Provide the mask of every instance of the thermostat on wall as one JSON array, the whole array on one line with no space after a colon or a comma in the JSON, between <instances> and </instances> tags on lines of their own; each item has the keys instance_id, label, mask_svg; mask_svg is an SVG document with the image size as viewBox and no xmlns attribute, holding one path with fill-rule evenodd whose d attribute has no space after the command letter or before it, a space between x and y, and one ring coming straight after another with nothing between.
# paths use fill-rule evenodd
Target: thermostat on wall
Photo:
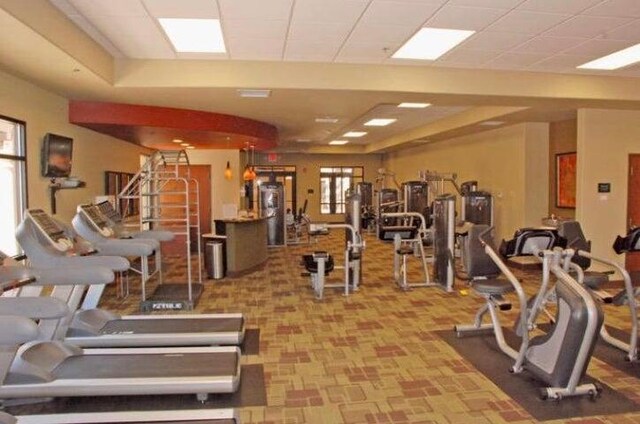
<instances>
[{"instance_id":1,"label":"thermostat on wall","mask_svg":"<svg viewBox=\"0 0 640 424\"><path fill-rule=\"evenodd\" d=\"M610 193L611 189L611 183L598 183L598 193Z\"/></svg>"}]
</instances>

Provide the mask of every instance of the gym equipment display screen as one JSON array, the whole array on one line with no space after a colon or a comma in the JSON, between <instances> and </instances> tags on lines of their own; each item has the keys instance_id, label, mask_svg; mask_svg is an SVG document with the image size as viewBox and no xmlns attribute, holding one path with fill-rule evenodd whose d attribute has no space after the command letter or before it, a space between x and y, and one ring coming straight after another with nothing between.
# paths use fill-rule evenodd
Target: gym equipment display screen
<instances>
[{"instance_id":1,"label":"gym equipment display screen","mask_svg":"<svg viewBox=\"0 0 640 424\"><path fill-rule=\"evenodd\" d=\"M42 173L44 177L56 178L61 177L69 177L71 172L72 156L73 139L55 134L47 133L44 138L42 157Z\"/></svg>"}]
</instances>

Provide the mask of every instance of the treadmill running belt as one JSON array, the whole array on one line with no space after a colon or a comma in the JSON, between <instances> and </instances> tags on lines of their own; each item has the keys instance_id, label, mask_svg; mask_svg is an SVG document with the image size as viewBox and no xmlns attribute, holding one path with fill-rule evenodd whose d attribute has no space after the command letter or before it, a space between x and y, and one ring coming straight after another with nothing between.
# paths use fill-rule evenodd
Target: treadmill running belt
<instances>
[{"instance_id":1,"label":"treadmill running belt","mask_svg":"<svg viewBox=\"0 0 640 424\"><path fill-rule=\"evenodd\" d=\"M119 334L124 333L145 334L182 333L239 332L243 329L243 317L232 317L230 318L184 319L126 319L109 321L100 331L101 334Z\"/></svg>"},{"instance_id":2,"label":"treadmill running belt","mask_svg":"<svg viewBox=\"0 0 640 424\"><path fill-rule=\"evenodd\" d=\"M185 421L152 421L136 422L136 424L195 424L236 424L236 421L232 419L222 419L218 420L212 419L211 420ZM122 424L122 422L112 422L110 423L100 423L103 424Z\"/></svg>"},{"instance_id":3,"label":"treadmill running belt","mask_svg":"<svg viewBox=\"0 0 640 424\"><path fill-rule=\"evenodd\" d=\"M235 352L220 352L218 353L163 354L91 355L75 356L67 359L53 371L55 378L66 379L96 379L133 378L140 377L153 378L168 377L233 376L237 374L238 359Z\"/></svg>"}]
</instances>

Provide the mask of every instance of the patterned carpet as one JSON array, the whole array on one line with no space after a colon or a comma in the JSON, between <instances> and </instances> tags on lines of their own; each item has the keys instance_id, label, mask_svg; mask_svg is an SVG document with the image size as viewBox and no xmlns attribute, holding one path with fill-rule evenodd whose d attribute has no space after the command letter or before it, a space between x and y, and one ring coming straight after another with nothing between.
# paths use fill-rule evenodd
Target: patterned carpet
<instances>
[{"instance_id":1,"label":"patterned carpet","mask_svg":"<svg viewBox=\"0 0 640 424\"><path fill-rule=\"evenodd\" d=\"M332 235L319 238L315 244L270 249L268 266L242 278L206 281L206 289L195 311L203 313L242 312L248 320L248 327L260 328L260 354L243 358L244 363L264 365L268 406L240 409L242 423L530 423L535 421L528 413L461 357L433 332L451 329L455 323L470 323L482 300L464 290L464 284L458 282L456 293L446 293L436 288L417 288L406 293L396 289L392 279L392 246L367 235L362 289L346 299L338 289L326 289L324 301L315 300L307 278L301 276L300 256L314 250L326 250L341 259L344 243L342 232L335 231ZM640 404L640 387L637 380L593 358L589 368L590 375L605 382L634 401ZM101 306L123 313L136 313L138 308L139 288L132 278L130 296L124 300L115 299L115 286L109 289ZM580 423L640 423L640 413L623 415L590 417L570 421ZM628 328L624 308L606 307L607 321L619 328ZM530 293L535 291L539 277L535 271L517 272ZM167 281L179 279L184 275L184 266L174 260L167 263ZM411 281L420 281L421 275L417 260L411 258ZM515 313L505 313L503 322L511 326Z\"/></svg>"}]
</instances>

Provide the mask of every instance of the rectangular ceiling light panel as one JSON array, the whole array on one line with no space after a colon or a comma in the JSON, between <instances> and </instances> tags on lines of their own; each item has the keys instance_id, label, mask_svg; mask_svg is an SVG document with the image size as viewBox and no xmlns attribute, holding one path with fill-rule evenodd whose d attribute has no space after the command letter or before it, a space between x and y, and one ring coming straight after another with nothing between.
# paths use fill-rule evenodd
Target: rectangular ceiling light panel
<instances>
[{"instance_id":1,"label":"rectangular ceiling light panel","mask_svg":"<svg viewBox=\"0 0 640 424\"><path fill-rule=\"evenodd\" d=\"M416 103L408 102L399 103L397 107L402 108L425 108L431 106L431 104L429 103Z\"/></svg>"},{"instance_id":2,"label":"rectangular ceiling light panel","mask_svg":"<svg viewBox=\"0 0 640 424\"><path fill-rule=\"evenodd\" d=\"M344 145L350 142L347 140L334 140L328 143L331 145Z\"/></svg>"},{"instance_id":3,"label":"rectangular ceiling light panel","mask_svg":"<svg viewBox=\"0 0 640 424\"><path fill-rule=\"evenodd\" d=\"M364 124L366 126L386 126L396 122L397 119L384 119L379 118L375 119L372 119Z\"/></svg>"},{"instance_id":4,"label":"rectangular ceiling light panel","mask_svg":"<svg viewBox=\"0 0 640 424\"><path fill-rule=\"evenodd\" d=\"M437 59L475 33L475 31L432 28L421 28L402 46L393 54L392 58L407 59L430 60Z\"/></svg>"},{"instance_id":5,"label":"rectangular ceiling light panel","mask_svg":"<svg viewBox=\"0 0 640 424\"><path fill-rule=\"evenodd\" d=\"M583 69L606 70L613 70L625 67L631 65L640 61L640 44L635 45L627 48L579 66L576 68Z\"/></svg>"},{"instance_id":6,"label":"rectangular ceiling light panel","mask_svg":"<svg viewBox=\"0 0 640 424\"><path fill-rule=\"evenodd\" d=\"M225 53L226 49L219 19L197 19L175 18L159 18L159 22L173 46L177 52L201 53Z\"/></svg>"},{"instance_id":7,"label":"rectangular ceiling light panel","mask_svg":"<svg viewBox=\"0 0 640 424\"><path fill-rule=\"evenodd\" d=\"M361 137L367 134L367 132L359 131L351 131L346 133L342 136L346 137L355 138Z\"/></svg>"}]
</instances>

